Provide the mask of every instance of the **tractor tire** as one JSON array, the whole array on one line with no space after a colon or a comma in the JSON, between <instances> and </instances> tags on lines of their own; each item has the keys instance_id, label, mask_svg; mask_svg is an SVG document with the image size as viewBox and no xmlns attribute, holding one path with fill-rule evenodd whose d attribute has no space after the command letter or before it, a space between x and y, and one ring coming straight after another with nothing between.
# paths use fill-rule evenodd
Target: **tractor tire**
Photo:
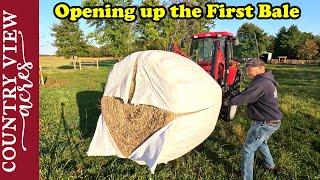
<instances>
[{"instance_id":1,"label":"tractor tire","mask_svg":"<svg viewBox=\"0 0 320 180\"><path fill-rule=\"evenodd\" d=\"M224 93L223 97L223 101L225 99L230 99L236 96L240 93L240 85L242 73L238 69L238 73L236 77L235 78L234 84L231 86L230 87L228 91ZM232 121L235 116L236 113L238 108L237 108L238 106L237 105L225 106L222 104L219 116L219 118L225 121Z\"/></svg>"},{"instance_id":2,"label":"tractor tire","mask_svg":"<svg viewBox=\"0 0 320 180\"><path fill-rule=\"evenodd\" d=\"M237 107L238 107L237 105L227 106L222 105L221 110L219 116L219 118L223 120L224 121L232 121L237 111Z\"/></svg>"},{"instance_id":3,"label":"tractor tire","mask_svg":"<svg viewBox=\"0 0 320 180\"><path fill-rule=\"evenodd\" d=\"M230 108L229 113L229 117L231 121L234 117L237 111L237 107L239 106L236 105L231 105Z\"/></svg>"}]
</instances>

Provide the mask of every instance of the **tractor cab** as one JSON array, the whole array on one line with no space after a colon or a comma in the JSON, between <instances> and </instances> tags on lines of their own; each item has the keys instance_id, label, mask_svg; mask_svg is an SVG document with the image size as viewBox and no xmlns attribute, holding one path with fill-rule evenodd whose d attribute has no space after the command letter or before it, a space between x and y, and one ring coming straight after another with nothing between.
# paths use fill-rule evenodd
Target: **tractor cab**
<instances>
[{"instance_id":1,"label":"tractor cab","mask_svg":"<svg viewBox=\"0 0 320 180\"><path fill-rule=\"evenodd\" d=\"M233 53L233 47L238 44L237 40L232 33L228 32L207 32L203 33L199 33L192 36L192 42L190 52L190 59L197 63L201 67L215 79L222 88L223 92L223 99L232 97L238 94L240 90L240 80L241 74L240 65L239 61L234 58ZM236 107L232 106L230 107L226 107L222 106L220 114L220 118L227 120L231 120L236 112Z\"/></svg>"},{"instance_id":2,"label":"tractor cab","mask_svg":"<svg viewBox=\"0 0 320 180\"><path fill-rule=\"evenodd\" d=\"M226 73L227 67L229 65L232 63L235 64L233 56L233 47L235 39L232 33L226 32L209 32L203 33L196 34L192 36L192 42L190 52L190 58L198 64L216 80L220 85L224 85L224 81Z\"/></svg>"}]
</instances>

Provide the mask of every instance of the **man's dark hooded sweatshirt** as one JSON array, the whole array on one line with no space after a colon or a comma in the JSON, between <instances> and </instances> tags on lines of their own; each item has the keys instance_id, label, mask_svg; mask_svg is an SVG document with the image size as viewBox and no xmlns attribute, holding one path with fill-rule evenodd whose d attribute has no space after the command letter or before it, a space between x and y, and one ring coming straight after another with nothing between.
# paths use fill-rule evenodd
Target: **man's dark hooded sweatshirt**
<instances>
[{"instance_id":1,"label":"man's dark hooded sweatshirt","mask_svg":"<svg viewBox=\"0 0 320 180\"><path fill-rule=\"evenodd\" d=\"M252 80L250 85L243 91L237 96L231 99L230 104L235 105L248 104L247 108L247 112L250 119L255 121L278 120L282 119L282 114L279 108L277 97L277 89L279 85L275 80L273 75L272 75L271 71L258 75Z\"/></svg>"}]
</instances>

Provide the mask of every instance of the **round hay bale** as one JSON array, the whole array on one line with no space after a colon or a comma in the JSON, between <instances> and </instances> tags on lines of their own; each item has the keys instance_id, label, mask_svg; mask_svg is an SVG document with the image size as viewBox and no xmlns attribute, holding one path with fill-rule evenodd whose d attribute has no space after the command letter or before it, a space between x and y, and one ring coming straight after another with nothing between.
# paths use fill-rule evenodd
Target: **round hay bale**
<instances>
[{"instance_id":1,"label":"round hay bale","mask_svg":"<svg viewBox=\"0 0 320 180\"><path fill-rule=\"evenodd\" d=\"M96 131L87 154L91 156L103 155L107 156L114 155L124 158L129 158L142 165L148 165L153 174L157 164L167 162L177 158L187 153L207 138L213 130L217 121L221 105L222 97L221 87L213 79L213 78L194 62L184 57L170 52L154 50L133 53L114 65L114 66L108 77L108 81L101 102L101 115L98 121Z\"/></svg>"}]
</instances>

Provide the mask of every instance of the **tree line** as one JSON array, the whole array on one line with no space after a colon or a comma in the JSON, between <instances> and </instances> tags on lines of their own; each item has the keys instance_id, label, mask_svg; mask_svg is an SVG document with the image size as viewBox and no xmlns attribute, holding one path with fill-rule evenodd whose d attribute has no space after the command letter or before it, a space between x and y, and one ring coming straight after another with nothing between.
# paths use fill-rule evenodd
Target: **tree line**
<instances>
[{"instance_id":1,"label":"tree line","mask_svg":"<svg viewBox=\"0 0 320 180\"><path fill-rule=\"evenodd\" d=\"M208 31L214 27L214 21L203 18L202 19L182 20L183 19L177 20L167 17L159 22L155 22L138 17L136 21L132 23L127 23L120 19L96 20L91 19L86 21L89 26L94 28L94 31L90 33L86 38L83 33L83 32L79 27L79 23L73 23L63 20L56 24L52 27L53 35L55 39L54 45L57 49L56 55L68 57L74 56L110 56L120 58L125 56L133 52L142 50L155 49L166 50L171 41L179 42L183 39L187 42L191 42L191 35L200 32ZM82 6L101 6L105 3L108 2L115 6L120 6L124 7L133 5L133 0L111 0L107 1L103 0L82 0ZM176 0L168 0L163 2L151 0L142 0L138 6L159 6L161 5L167 7L173 3L177 3ZM184 3L189 6L198 6L205 7L206 0L193 1L185 0ZM88 44L91 40L95 41L98 47ZM187 50L188 46L183 49Z\"/></svg>"},{"instance_id":2,"label":"tree line","mask_svg":"<svg viewBox=\"0 0 320 180\"><path fill-rule=\"evenodd\" d=\"M79 26L79 22L70 22L66 20L62 20L58 23L53 25L52 29L55 40L53 45L57 48L56 55L68 58L73 56L96 57L111 56L117 58L121 58L136 51L155 49L166 50L172 41L179 42L184 42L185 46L183 49L187 53L191 43L191 35L201 32L214 31L214 21L203 18L186 20L166 18L159 22L138 18L134 23L127 23L120 19L96 20L86 20L86 23L95 30L88 35L86 37ZM320 48L320 36L305 32L301 32L297 26L293 25L288 28L282 26L276 36L269 35L261 28L251 23L245 23L238 29L237 34L241 44L236 49L236 57L241 58L255 57L259 54L265 52L272 52L274 57L282 56L286 56L291 59L320 59L319 46ZM138 6L158 6L162 5L167 7L171 4L176 3L176 0L168 0L163 2L151 0L142 0ZM133 6L133 0L110 0L108 2L115 6ZM85 0L81 2L83 6L101 6L107 1L103 0ZM200 6L204 7L207 1L203 0L197 1L191 1L185 0L186 6ZM88 43L92 41L96 41L95 45ZM252 48L258 46L257 50Z\"/></svg>"},{"instance_id":3,"label":"tree line","mask_svg":"<svg viewBox=\"0 0 320 180\"><path fill-rule=\"evenodd\" d=\"M257 51L254 49L258 46L259 55L264 52L271 52L276 59L279 56L286 56L290 59L300 59L307 60L316 59L320 59L320 54L319 50L320 44L320 35L313 35L312 33L300 31L296 25L292 25L288 28L284 27L281 27L276 35L276 36L269 35L261 28L251 23L245 23L238 29L237 33L240 43L239 47L236 47L238 57L241 58L253 57L257 57Z\"/></svg>"}]
</instances>

